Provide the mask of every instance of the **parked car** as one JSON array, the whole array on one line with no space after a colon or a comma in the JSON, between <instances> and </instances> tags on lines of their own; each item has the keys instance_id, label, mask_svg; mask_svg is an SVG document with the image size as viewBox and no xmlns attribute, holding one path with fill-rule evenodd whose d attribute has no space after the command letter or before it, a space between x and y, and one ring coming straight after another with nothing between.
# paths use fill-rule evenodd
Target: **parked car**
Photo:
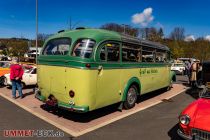
<instances>
[{"instance_id":1,"label":"parked car","mask_svg":"<svg viewBox=\"0 0 210 140\"><path fill-rule=\"evenodd\" d=\"M200 98L192 103L186 108L184 110L181 114L179 118L179 123L180 129L177 131L180 136L185 139L192 140L210 140L210 62L205 62L203 63L202 64L202 70L198 75L198 80L204 85L200 86L199 84L199 88L203 87L202 93L201 91L199 95L201 97Z\"/></svg>"},{"instance_id":2,"label":"parked car","mask_svg":"<svg viewBox=\"0 0 210 140\"><path fill-rule=\"evenodd\" d=\"M198 78L196 79L200 80L198 82L203 84L206 85L209 81L210 83L210 61L206 61L202 63L201 67L201 71L199 71L198 76Z\"/></svg>"},{"instance_id":3,"label":"parked car","mask_svg":"<svg viewBox=\"0 0 210 140\"><path fill-rule=\"evenodd\" d=\"M5 79L4 75L10 73L10 63L8 62L9 63L4 62L4 63L0 68L0 86L4 85L4 79Z\"/></svg>"},{"instance_id":4,"label":"parked car","mask_svg":"<svg viewBox=\"0 0 210 140\"><path fill-rule=\"evenodd\" d=\"M178 63L172 63L171 70L175 72L177 74L185 75L184 74L185 68L185 64L181 62L176 62Z\"/></svg>"},{"instance_id":5,"label":"parked car","mask_svg":"<svg viewBox=\"0 0 210 140\"><path fill-rule=\"evenodd\" d=\"M10 61L0 61L0 67L2 67L8 63L10 63Z\"/></svg>"},{"instance_id":6,"label":"parked car","mask_svg":"<svg viewBox=\"0 0 210 140\"><path fill-rule=\"evenodd\" d=\"M178 132L178 135L185 139L190 140L209 140L210 138L210 91L208 90L203 94L202 94L201 98L200 98L192 103L186 108L184 110L179 117L179 127L180 127L177 132Z\"/></svg>"},{"instance_id":7,"label":"parked car","mask_svg":"<svg viewBox=\"0 0 210 140\"><path fill-rule=\"evenodd\" d=\"M28 86L31 85L36 85L37 83L37 68L34 66L24 66L24 72L21 83L22 83L22 87ZM12 84L10 78L10 74L5 74L4 77L5 75L4 84L7 86L11 86Z\"/></svg>"}]
</instances>

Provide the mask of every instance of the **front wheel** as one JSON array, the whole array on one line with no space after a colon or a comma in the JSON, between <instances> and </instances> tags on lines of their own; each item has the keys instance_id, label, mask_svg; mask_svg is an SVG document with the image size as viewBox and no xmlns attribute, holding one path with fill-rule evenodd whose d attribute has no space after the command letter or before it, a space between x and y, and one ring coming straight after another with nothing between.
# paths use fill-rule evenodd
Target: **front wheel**
<instances>
[{"instance_id":1,"label":"front wheel","mask_svg":"<svg viewBox=\"0 0 210 140\"><path fill-rule=\"evenodd\" d=\"M6 77L2 76L0 78L0 86L3 86L4 84L5 78Z\"/></svg>"},{"instance_id":2,"label":"front wheel","mask_svg":"<svg viewBox=\"0 0 210 140\"><path fill-rule=\"evenodd\" d=\"M137 100L137 92L138 94L137 87L135 85L131 85L133 86L130 86L129 90L128 88L126 99L123 104L125 109L129 109L134 107Z\"/></svg>"}]
</instances>

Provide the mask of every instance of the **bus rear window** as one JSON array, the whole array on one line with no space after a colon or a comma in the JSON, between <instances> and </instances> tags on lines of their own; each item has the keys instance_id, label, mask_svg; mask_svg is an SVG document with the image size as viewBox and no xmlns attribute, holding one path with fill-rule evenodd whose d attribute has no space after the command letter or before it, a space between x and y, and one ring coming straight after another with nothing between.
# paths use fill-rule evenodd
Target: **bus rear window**
<instances>
[{"instance_id":1,"label":"bus rear window","mask_svg":"<svg viewBox=\"0 0 210 140\"><path fill-rule=\"evenodd\" d=\"M71 42L69 38L60 38L56 39L53 39L48 42L45 47L43 53L43 55L68 55L69 50Z\"/></svg>"},{"instance_id":2,"label":"bus rear window","mask_svg":"<svg viewBox=\"0 0 210 140\"><path fill-rule=\"evenodd\" d=\"M90 39L81 39L77 41L74 47L72 52L72 56L74 56L84 58L90 58L92 54L93 48L95 45L95 41L94 41Z\"/></svg>"}]
</instances>

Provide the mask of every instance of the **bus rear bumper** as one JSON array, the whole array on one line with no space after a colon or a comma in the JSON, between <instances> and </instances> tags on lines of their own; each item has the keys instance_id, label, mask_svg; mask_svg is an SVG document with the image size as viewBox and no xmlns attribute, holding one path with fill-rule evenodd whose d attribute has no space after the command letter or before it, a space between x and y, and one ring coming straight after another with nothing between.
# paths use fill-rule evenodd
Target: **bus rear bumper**
<instances>
[{"instance_id":1,"label":"bus rear bumper","mask_svg":"<svg viewBox=\"0 0 210 140\"><path fill-rule=\"evenodd\" d=\"M89 111L89 107L87 106L79 106L67 104L62 102L58 102L58 108L60 108L70 111L81 113L85 113Z\"/></svg>"},{"instance_id":2,"label":"bus rear bumper","mask_svg":"<svg viewBox=\"0 0 210 140\"><path fill-rule=\"evenodd\" d=\"M46 100L47 99L43 96L42 96L40 91L38 90L36 91L35 92L35 98L36 98L41 101L47 104L48 106L56 108L60 108L66 110L74 112L83 113L85 113L89 111L89 106L80 106L72 105L57 101L58 100L48 100L50 99Z\"/></svg>"}]
</instances>

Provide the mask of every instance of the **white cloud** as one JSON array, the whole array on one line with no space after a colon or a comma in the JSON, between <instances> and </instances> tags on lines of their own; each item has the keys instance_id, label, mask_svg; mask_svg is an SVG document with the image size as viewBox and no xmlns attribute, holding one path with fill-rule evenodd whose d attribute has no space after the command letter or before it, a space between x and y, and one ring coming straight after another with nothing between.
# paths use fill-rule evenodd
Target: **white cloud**
<instances>
[{"instance_id":1,"label":"white cloud","mask_svg":"<svg viewBox=\"0 0 210 140\"><path fill-rule=\"evenodd\" d=\"M188 35L190 36L186 36L184 40L188 42L193 41L195 41L195 36L193 35Z\"/></svg>"},{"instance_id":2,"label":"white cloud","mask_svg":"<svg viewBox=\"0 0 210 140\"><path fill-rule=\"evenodd\" d=\"M208 35L205 37L205 41L206 40L210 41L210 35Z\"/></svg>"},{"instance_id":3,"label":"white cloud","mask_svg":"<svg viewBox=\"0 0 210 140\"><path fill-rule=\"evenodd\" d=\"M144 9L142 13L137 13L132 16L132 23L137 24L139 24L145 27L146 26L151 22L154 20L154 16L152 14L153 9L150 7L145 9Z\"/></svg>"}]
</instances>

